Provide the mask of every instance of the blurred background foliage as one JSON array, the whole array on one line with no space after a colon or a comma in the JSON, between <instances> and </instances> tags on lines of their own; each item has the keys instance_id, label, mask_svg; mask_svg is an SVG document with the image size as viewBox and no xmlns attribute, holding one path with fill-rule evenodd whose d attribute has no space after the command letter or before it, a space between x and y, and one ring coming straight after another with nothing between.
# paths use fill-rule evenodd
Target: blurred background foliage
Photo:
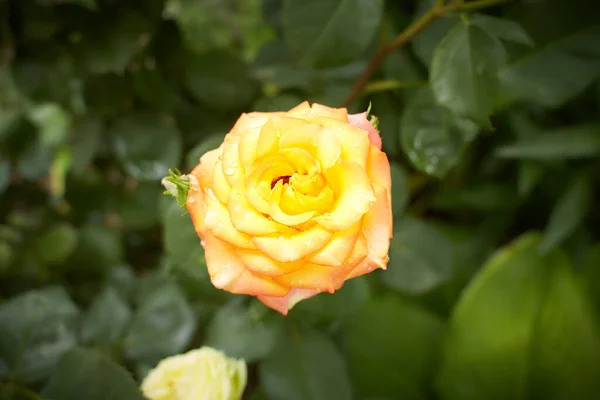
<instances>
[{"instance_id":1,"label":"blurred background foliage","mask_svg":"<svg viewBox=\"0 0 600 400\"><path fill-rule=\"evenodd\" d=\"M160 359L207 344L249 361L250 373L245 398L256 400L416 400L597 399L600 395L600 215L596 206L600 193L600 30L597 0L420 0L0 0L0 399L141 399L137 384ZM301 303L284 319L253 299L214 290L208 278L201 246L189 219L173 200L163 196L159 181L171 167L189 171L204 152L217 146L241 112L285 110L305 100L340 107L374 55L433 7L440 12L403 45L392 49L348 109L363 112L372 101L392 169L395 228L388 270L349 281L336 295L323 294Z\"/></svg>"}]
</instances>

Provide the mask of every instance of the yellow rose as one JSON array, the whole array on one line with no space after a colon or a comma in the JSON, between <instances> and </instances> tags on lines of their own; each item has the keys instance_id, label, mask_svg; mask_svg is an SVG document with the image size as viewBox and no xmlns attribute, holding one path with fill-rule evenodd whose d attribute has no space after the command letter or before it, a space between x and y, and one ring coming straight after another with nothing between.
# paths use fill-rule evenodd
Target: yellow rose
<instances>
[{"instance_id":1,"label":"yellow rose","mask_svg":"<svg viewBox=\"0 0 600 400\"><path fill-rule=\"evenodd\" d=\"M242 360L236 360L228 357L223 353L209 347L203 347L184 354L167 358L161 361L147 376L144 380L141 387L145 397L151 400L196 400L200 399L223 400L240 400L247 381L246 363Z\"/></svg>"},{"instance_id":2,"label":"yellow rose","mask_svg":"<svg viewBox=\"0 0 600 400\"><path fill-rule=\"evenodd\" d=\"M234 293L257 296L264 304L284 314L299 301L324 291L331 293L340 288L346 280L386 266L392 229L390 168L386 155L381 150L381 140L377 131L367 119L367 113L348 115L346 108L336 109L305 102L286 112L242 114L220 147L205 154L189 176L190 184L187 200L187 207L204 247L209 274L215 287Z\"/></svg>"}]
</instances>

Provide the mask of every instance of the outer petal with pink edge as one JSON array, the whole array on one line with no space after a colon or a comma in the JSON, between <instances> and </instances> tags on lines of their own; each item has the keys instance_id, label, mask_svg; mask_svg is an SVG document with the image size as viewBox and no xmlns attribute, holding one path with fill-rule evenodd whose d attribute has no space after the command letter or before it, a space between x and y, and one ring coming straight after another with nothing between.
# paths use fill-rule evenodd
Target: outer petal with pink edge
<instances>
[{"instance_id":1,"label":"outer petal with pink edge","mask_svg":"<svg viewBox=\"0 0 600 400\"><path fill-rule=\"evenodd\" d=\"M316 295L320 293L320 290L308 289L291 289L286 295L282 297L266 296L258 296L258 299L262 302L267 306L279 312L284 315L287 315L290 309L291 309L298 303L303 300L307 299Z\"/></svg>"},{"instance_id":2,"label":"outer petal with pink edge","mask_svg":"<svg viewBox=\"0 0 600 400\"><path fill-rule=\"evenodd\" d=\"M246 294L256 296L264 295L269 296L285 296L291 289L276 282L271 277L260 277L247 270L240 259L230 247L226 244L212 235L207 234L205 240L205 254L209 275L214 286L220 289L224 289L232 293L239 294Z\"/></svg>"},{"instance_id":3,"label":"outer petal with pink edge","mask_svg":"<svg viewBox=\"0 0 600 400\"><path fill-rule=\"evenodd\" d=\"M348 115L348 119L349 123L360 129L367 131L369 135L369 139L373 145L379 149L383 148L382 147L382 141L379 133L367 118L367 113L353 114Z\"/></svg>"}]
</instances>

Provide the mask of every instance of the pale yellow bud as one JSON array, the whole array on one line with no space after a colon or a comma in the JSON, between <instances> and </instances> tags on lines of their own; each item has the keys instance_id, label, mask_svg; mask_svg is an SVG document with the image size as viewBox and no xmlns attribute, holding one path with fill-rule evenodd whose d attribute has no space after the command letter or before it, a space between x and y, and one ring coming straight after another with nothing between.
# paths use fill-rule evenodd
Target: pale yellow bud
<instances>
[{"instance_id":1,"label":"pale yellow bud","mask_svg":"<svg viewBox=\"0 0 600 400\"><path fill-rule=\"evenodd\" d=\"M245 361L227 357L224 353L209 347L203 347L184 354L173 356L162 360L147 376L143 382L141 387L144 394L149 400L240 400L247 381L247 373Z\"/></svg>"}]
</instances>

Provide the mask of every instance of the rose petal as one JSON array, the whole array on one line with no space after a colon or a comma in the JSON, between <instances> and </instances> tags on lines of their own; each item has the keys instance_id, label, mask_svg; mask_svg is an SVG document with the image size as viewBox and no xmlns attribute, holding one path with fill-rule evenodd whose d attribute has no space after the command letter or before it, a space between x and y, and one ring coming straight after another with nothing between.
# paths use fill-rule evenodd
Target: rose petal
<instances>
[{"instance_id":1,"label":"rose petal","mask_svg":"<svg viewBox=\"0 0 600 400\"><path fill-rule=\"evenodd\" d=\"M213 169L212 182L211 187L213 192L218 200L223 203L226 203L231 190L231 186L223 173L222 163L218 158Z\"/></svg>"},{"instance_id":2,"label":"rose petal","mask_svg":"<svg viewBox=\"0 0 600 400\"><path fill-rule=\"evenodd\" d=\"M280 233L272 235L256 237L250 238L256 247L270 257L280 262L288 262L295 261L321 249L332 237L333 233L316 224L314 226L306 230L298 232L294 234L286 234Z\"/></svg>"},{"instance_id":3,"label":"rose petal","mask_svg":"<svg viewBox=\"0 0 600 400\"><path fill-rule=\"evenodd\" d=\"M248 270L255 273L273 277L296 271L306 263L304 260L299 260L295 262L285 263L278 262L267 256L262 252L254 250L248 250L236 249L236 253Z\"/></svg>"},{"instance_id":4,"label":"rose petal","mask_svg":"<svg viewBox=\"0 0 600 400\"><path fill-rule=\"evenodd\" d=\"M309 121L313 117L326 117L336 119L340 121L347 122L348 120L348 113L346 108L333 108L320 104L314 103L311 108L311 112L309 114Z\"/></svg>"},{"instance_id":5,"label":"rose petal","mask_svg":"<svg viewBox=\"0 0 600 400\"><path fill-rule=\"evenodd\" d=\"M379 188L375 194L377 200L363 219L362 230L367 240L367 244L369 249L369 256L375 260L380 261L381 268L385 270L388 259L388 252L389 248L393 222L392 214L389 205L387 192L385 188Z\"/></svg>"},{"instance_id":6,"label":"rose petal","mask_svg":"<svg viewBox=\"0 0 600 400\"><path fill-rule=\"evenodd\" d=\"M289 292L290 288L282 285L278 283L269 277L263 277L254 274L244 268L243 264L229 245L226 244L212 235L207 234L204 243L207 266L211 281L215 287L237 294L246 294L256 296L283 296Z\"/></svg>"},{"instance_id":7,"label":"rose petal","mask_svg":"<svg viewBox=\"0 0 600 400\"><path fill-rule=\"evenodd\" d=\"M190 185L186 202L186 208L190 214L195 230L201 238L205 235L206 228L204 224L204 219L206 206L204 197L205 195L199 184L198 180L194 174L200 166L199 166L189 175Z\"/></svg>"},{"instance_id":8,"label":"rose petal","mask_svg":"<svg viewBox=\"0 0 600 400\"><path fill-rule=\"evenodd\" d=\"M295 272L275 277L274 279L283 285L295 288L308 289L313 289L334 293L338 286L342 284L348 272L339 267L332 267L313 264L307 264Z\"/></svg>"},{"instance_id":9,"label":"rose petal","mask_svg":"<svg viewBox=\"0 0 600 400\"><path fill-rule=\"evenodd\" d=\"M332 208L334 201L334 195L333 191L329 186L325 185L321 191L315 196L309 196L304 194L297 190L292 186L287 186L282 193L281 207L283 211L289 214L300 213L310 211L314 211L318 213L324 213Z\"/></svg>"},{"instance_id":10,"label":"rose petal","mask_svg":"<svg viewBox=\"0 0 600 400\"><path fill-rule=\"evenodd\" d=\"M310 105L308 101L304 101L298 105L288 111L286 114L288 116L300 118L304 118L310 113L311 109Z\"/></svg>"},{"instance_id":11,"label":"rose petal","mask_svg":"<svg viewBox=\"0 0 600 400\"><path fill-rule=\"evenodd\" d=\"M392 208L392 197L391 199L392 187L390 165L386 154L372 146L371 147L369 158L367 165L367 173L372 180L373 186L376 190L380 187L386 188L389 209L389 214L392 215L391 206ZM391 236L393 228L391 223L389 235Z\"/></svg>"},{"instance_id":12,"label":"rose petal","mask_svg":"<svg viewBox=\"0 0 600 400\"><path fill-rule=\"evenodd\" d=\"M254 128L247 129L241 137L238 147L238 156L242 167L246 170L250 169L253 164L258 157L257 149L259 137L261 133L262 126Z\"/></svg>"},{"instance_id":13,"label":"rose petal","mask_svg":"<svg viewBox=\"0 0 600 400\"><path fill-rule=\"evenodd\" d=\"M228 209L230 218L233 225L236 229L251 236L267 235L279 232L286 233L290 233L295 232L295 230L271 220L251 206L244 196L245 189L243 179L233 185L228 201Z\"/></svg>"},{"instance_id":14,"label":"rose petal","mask_svg":"<svg viewBox=\"0 0 600 400\"><path fill-rule=\"evenodd\" d=\"M247 179L245 192L246 198L251 205L263 214L268 214L270 210L269 202L271 194L271 190L272 182L282 176L290 176L294 174L294 168L285 157L274 154L265 158L263 162L258 166L254 170Z\"/></svg>"},{"instance_id":15,"label":"rose petal","mask_svg":"<svg viewBox=\"0 0 600 400\"><path fill-rule=\"evenodd\" d=\"M338 231L347 229L359 221L368 210L376 199L374 195L370 180L365 170L355 163L351 162L343 162L336 165L326 172L327 180L337 196L337 200L333 208L330 212L314 218L317 223L330 230Z\"/></svg>"},{"instance_id":16,"label":"rose petal","mask_svg":"<svg viewBox=\"0 0 600 400\"><path fill-rule=\"evenodd\" d=\"M204 197L206 206L204 220L205 227L216 237L234 246L246 249L255 249L255 247L250 240L250 236L240 232L233 225L230 219L227 207L219 201L210 192Z\"/></svg>"},{"instance_id":17,"label":"rose petal","mask_svg":"<svg viewBox=\"0 0 600 400\"><path fill-rule=\"evenodd\" d=\"M203 188L210 187L211 182L213 175L213 171L218 160L222 153L223 146L222 144L219 148L209 151L203 155L200 159L199 165L195 167L191 173L193 175L197 178L199 185Z\"/></svg>"},{"instance_id":18,"label":"rose petal","mask_svg":"<svg viewBox=\"0 0 600 400\"><path fill-rule=\"evenodd\" d=\"M382 148L382 141L380 135L378 131L367 118L367 112L357 114L352 114L348 115L348 119L349 123L360 129L367 131L370 142L377 148L380 149Z\"/></svg>"},{"instance_id":19,"label":"rose petal","mask_svg":"<svg viewBox=\"0 0 600 400\"><path fill-rule=\"evenodd\" d=\"M344 262L344 264L349 265L353 267L350 271L346 279L350 279L352 274L358 265L359 265L366 259L368 255L368 251L367 240L361 230L358 236L351 253L348 256Z\"/></svg>"},{"instance_id":20,"label":"rose petal","mask_svg":"<svg viewBox=\"0 0 600 400\"><path fill-rule=\"evenodd\" d=\"M284 186L282 181L279 181L272 190L271 194L271 198L269 203L270 207L269 214L275 221L285 225L292 226L299 225L308 221L312 218L315 213L316 212L312 211L291 215L293 214L288 214L283 211L280 206L282 191Z\"/></svg>"},{"instance_id":21,"label":"rose petal","mask_svg":"<svg viewBox=\"0 0 600 400\"><path fill-rule=\"evenodd\" d=\"M389 258L388 256L391 234L390 234L392 222L391 212L388 203L388 198L385 188L380 188L376 193L377 200L369 213L367 213L363 219L363 233L366 240L366 244L368 251L367 257L349 274L348 279L362 275L370 272L377 268L386 269Z\"/></svg>"},{"instance_id":22,"label":"rose petal","mask_svg":"<svg viewBox=\"0 0 600 400\"><path fill-rule=\"evenodd\" d=\"M306 124L291 128L282 135L279 144L280 149L291 148L299 148L304 149L311 153L320 163L323 169L328 169L337 162L341 155L341 147L338 138L334 135L323 132L321 125L315 124Z\"/></svg>"},{"instance_id":23,"label":"rose petal","mask_svg":"<svg viewBox=\"0 0 600 400\"><path fill-rule=\"evenodd\" d=\"M210 151L202 156L198 165L190 172L190 189L188 192L186 207L191 216L196 231L199 235L203 235L205 230L204 218L206 208L203 189L209 187L213 174L215 168L216 162L221 154L222 146L218 148Z\"/></svg>"},{"instance_id":24,"label":"rose petal","mask_svg":"<svg viewBox=\"0 0 600 400\"><path fill-rule=\"evenodd\" d=\"M244 171L239 160L239 147L240 135L232 135L231 133L226 135L223 146L223 150L221 158L223 174L230 185L232 185L244 176Z\"/></svg>"},{"instance_id":25,"label":"rose petal","mask_svg":"<svg viewBox=\"0 0 600 400\"><path fill-rule=\"evenodd\" d=\"M337 267L343 264L344 260L350 255L354 247L361 229L361 222L359 222L345 230L336 232L326 246L308 258L307 260L312 263L332 267Z\"/></svg>"},{"instance_id":26,"label":"rose petal","mask_svg":"<svg viewBox=\"0 0 600 400\"><path fill-rule=\"evenodd\" d=\"M323 125L323 135L330 135L338 138L341 149L341 158L345 161L351 161L357 163L364 168L366 167L369 151L371 146L367 132L342 121L325 117L320 117L312 120L313 123L317 123Z\"/></svg>"},{"instance_id":27,"label":"rose petal","mask_svg":"<svg viewBox=\"0 0 600 400\"><path fill-rule=\"evenodd\" d=\"M279 312L284 315L287 315L289 311L298 303L303 300L307 299L321 293L321 292L317 290L307 289L298 289L292 288L285 296L281 297L258 296L258 298L262 303L271 308Z\"/></svg>"}]
</instances>

